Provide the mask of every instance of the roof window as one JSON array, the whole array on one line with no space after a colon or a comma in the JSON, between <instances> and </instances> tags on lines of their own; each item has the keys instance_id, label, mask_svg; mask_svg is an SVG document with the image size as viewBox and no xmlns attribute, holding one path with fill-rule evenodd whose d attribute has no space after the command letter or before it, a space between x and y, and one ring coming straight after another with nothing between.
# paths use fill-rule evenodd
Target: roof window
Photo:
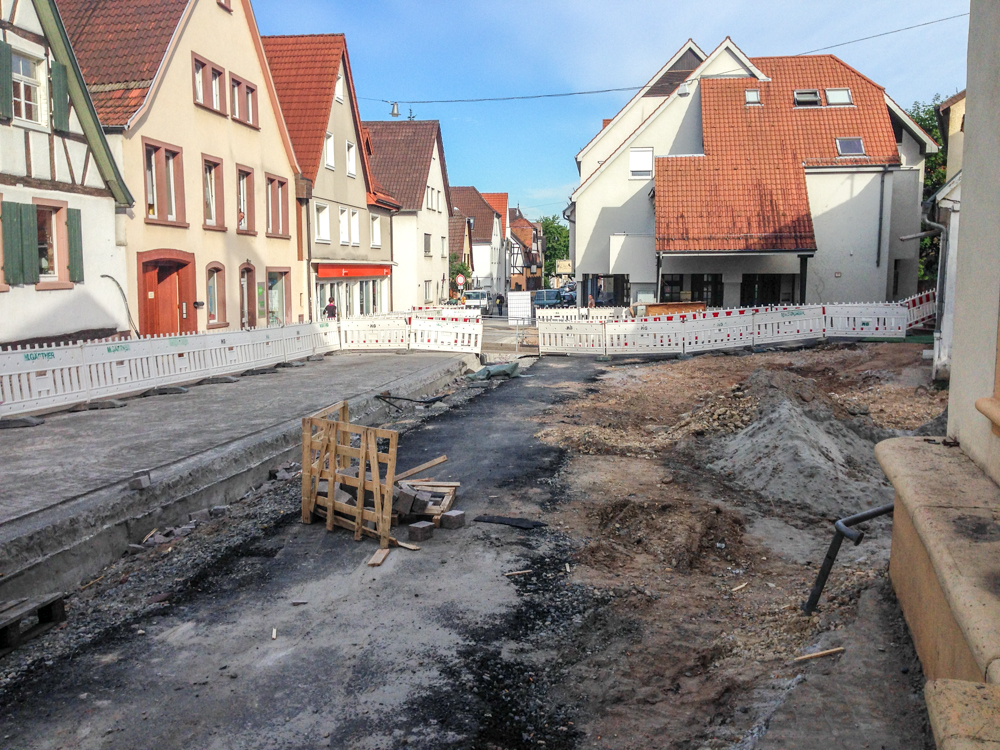
<instances>
[{"instance_id":1,"label":"roof window","mask_svg":"<svg viewBox=\"0 0 1000 750\"><path fill-rule=\"evenodd\" d=\"M745 89L745 103L748 105L760 105L761 103L760 89Z\"/></svg>"},{"instance_id":2,"label":"roof window","mask_svg":"<svg viewBox=\"0 0 1000 750\"><path fill-rule=\"evenodd\" d=\"M865 154L862 138L836 138L838 155L844 157L864 156Z\"/></svg>"},{"instance_id":3,"label":"roof window","mask_svg":"<svg viewBox=\"0 0 1000 750\"><path fill-rule=\"evenodd\" d=\"M820 95L818 90L798 90L794 92L794 104L798 107L817 107L821 105Z\"/></svg>"},{"instance_id":4,"label":"roof window","mask_svg":"<svg viewBox=\"0 0 1000 750\"><path fill-rule=\"evenodd\" d=\"M852 94L850 88L834 88L825 90L827 106L844 106L853 104Z\"/></svg>"}]
</instances>

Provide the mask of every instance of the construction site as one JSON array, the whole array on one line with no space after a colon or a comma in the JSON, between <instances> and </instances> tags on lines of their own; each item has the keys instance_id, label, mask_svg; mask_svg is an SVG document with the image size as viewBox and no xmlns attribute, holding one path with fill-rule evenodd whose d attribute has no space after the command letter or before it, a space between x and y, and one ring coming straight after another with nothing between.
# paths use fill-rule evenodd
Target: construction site
<instances>
[{"instance_id":1,"label":"construction site","mask_svg":"<svg viewBox=\"0 0 1000 750\"><path fill-rule=\"evenodd\" d=\"M663 357L595 358L494 354L488 368L469 363L401 397L382 391L359 421L349 402L331 404L300 420L303 444L237 498L145 525L116 559L75 582L55 613L39 610L38 633L0 657L0 737L4 748L264 747L453 748L934 748L920 663L888 578L892 515L864 521L859 545L844 542L813 612L802 611L834 535L834 521L893 502L893 490L874 457L875 443L898 435L942 436L948 392L932 381L922 343L839 342ZM276 375L290 384L309 369ZM63 417L101 419L108 411Z\"/></svg>"}]
</instances>

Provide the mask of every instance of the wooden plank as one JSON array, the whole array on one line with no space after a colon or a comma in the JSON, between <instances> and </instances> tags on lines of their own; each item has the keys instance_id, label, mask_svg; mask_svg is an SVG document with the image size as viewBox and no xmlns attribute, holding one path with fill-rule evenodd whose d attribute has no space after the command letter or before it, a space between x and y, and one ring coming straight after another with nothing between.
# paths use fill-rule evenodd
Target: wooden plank
<instances>
[{"instance_id":1,"label":"wooden plank","mask_svg":"<svg viewBox=\"0 0 1000 750\"><path fill-rule=\"evenodd\" d=\"M302 458L301 497L302 501L301 516L301 523L311 524L315 499L312 493L313 477L311 439L312 426L308 418L302 418Z\"/></svg>"},{"instance_id":2,"label":"wooden plank","mask_svg":"<svg viewBox=\"0 0 1000 750\"><path fill-rule=\"evenodd\" d=\"M396 481L410 477L447 461L447 455L443 455L437 458L401 473L395 477Z\"/></svg>"},{"instance_id":3,"label":"wooden plank","mask_svg":"<svg viewBox=\"0 0 1000 750\"><path fill-rule=\"evenodd\" d=\"M382 565L390 551L388 547L378 549L367 564L370 567L377 567Z\"/></svg>"},{"instance_id":4,"label":"wooden plank","mask_svg":"<svg viewBox=\"0 0 1000 750\"><path fill-rule=\"evenodd\" d=\"M434 487L451 488L457 488L461 486L461 482L436 482L432 480L423 480L417 479L415 480L408 480L406 484L415 485L420 485L425 488L430 486Z\"/></svg>"},{"instance_id":5,"label":"wooden plank","mask_svg":"<svg viewBox=\"0 0 1000 750\"><path fill-rule=\"evenodd\" d=\"M64 598L64 593L57 593L46 596L34 598L29 600L22 600L13 607L6 610L0 617L0 629L5 628L24 619L38 610Z\"/></svg>"},{"instance_id":6,"label":"wooden plank","mask_svg":"<svg viewBox=\"0 0 1000 750\"><path fill-rule=\"evenodd\" d=\"M364 437L362 434L360 452L360 463L358 475L359 484L358 487L358 495L356 499L356 508L355 531L354 537L356 541L360 541L362 537L362 528L364 524L365 489L366 463L365 455L366 447Z\"/></svg>"},{"instance_id":7,"label":"wooden plank","mask_svg":"<svg viewBox=\"0 0 1000 750\"><path fill-rule=\"evenodd\" d=\"M421 548L417 545L392 539L391 541L397 546L406 549L416 551Z\"/></svg>"}]
</instances>

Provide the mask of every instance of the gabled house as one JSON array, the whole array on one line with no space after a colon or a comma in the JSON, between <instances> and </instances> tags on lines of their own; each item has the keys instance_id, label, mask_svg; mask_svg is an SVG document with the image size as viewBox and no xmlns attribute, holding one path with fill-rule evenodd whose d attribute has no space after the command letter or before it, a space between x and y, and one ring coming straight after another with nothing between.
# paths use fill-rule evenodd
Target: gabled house
<instances>
[{"instance_id":1,"label":"gabled house","mask_svg":"<svg viewBox=\"0 0 1000 750\"><path fill-rule=\"evenodd\" d=\"M394 263L393 310L407 310L411 307L440 304L449 298L449 219L452 204L440 124L436 121L407 121L367 121L362 124L369 134L371 143L371 165L374 176L399 203L401 208L391 219Z\"/></svg>"},{"instance_id":2,"label":"gabled house","mask_svg":"<svg viewBox=\"0 0 1000 750\"><path fill-rule=\"evenodd\" d=\"M918 249L898 238L919 231L924 154L937 151L937 144L876 84L832 55L749 58L728 38L708 55L690 40L576 157L582 179L565 214L570 221L571 256L582 288L578 299L613 289L615 303L700 300L713 307L801 302L878 301L909 296L917 289Z\"/></svg>"},{"instance_id":3,"label":"gabled house","mask_svg":"<svg viewBox=\"0 0 1000 750\"><path fill-rule=\"evenodd\" d=\"M3 36L0 49L0 222L3 231L0 249L0 344L35 343L105 337L130 330L127 311L116 284L126 284L125 250L116 243L116 211L126 211L134 203L102 131L64 27L53 0L26 0L2 5Z\"/></svg>"},{"instance_id":4,"label":"gabled house","mask_svg":"<svg viewBox=\"0 0 1000 750\"><path fill-rule=\"evenodd\" d=\"M143 334L170 334L203 330L289 324L304 320L307 313L301 239L292 207L298 166L283 119L249 0L59 0L59 7L99 117L127 183L140 204L119 227L119 241L126 243L128 304Z\"/></svg>"},{"instance_id":5,"label":"gabled house","mask_svg":"<svg viewBox=\"0 0 1000 750\"><path fill-rule=\"evenodd\" d=\"M450 260L465 263L475 275L473 244L473 223L471 219L454 210L452 215L449 219L449 238ZM466 289L476 288L467 281Z\"/></svg>"},{"instance_id":6,"label":"gabled house","mask_svg":"<svg viewBox=\"0 0 1000 750\"><path fill-rule=\"evenodd\" d=\"M469 218L472 227L473 253L478 270L473 277L471 288L487 290L492 294L498 289L496 282L503 245L501 215L485 199L476 188L471 187L451 187L451 194L454 206L454 210Z\"/></svg>"},{"instance_id":7,"label":"gabled house","mask_svg":"<svg viewBox=\"0 0 1000 750\"><path fill-rule=\"evenodd\" d=\"M539 224L531 222L525 218L519 207L509 209L509 224L511 235L511 266L510 287L511 291L533 291L544 288L543 276L544 272L544 238Z\"/></svg>"},{"instance_id":8,"label":"gabled house","mask_svg":"<svg viewBox=\"0 0 1000 750\"><path fill-rule=\"evenodd\" d=\"M334 299L341 316L376 313L391 310L393 254L390 215L401 206L372 177L369 159L371 150L366 131L362 128L345 37L341 34L263 37L263 41L282 111L302 174L297 195L304 216L298 217L304 243L309 304L312 319L321 319L329 299Z\"/></svg>"},{"instance_id":9,"label":"gabled house","mask_svg":"<svg viewBox=\"0 0 1000 750\"><path fill-rule=\"evenodd\" d=\"M496 269L490 269L494 277L494 286L497 292L510 290L510 266L511 236L507 222L508 218L508 193L481 193L485 201L500 215L501 229L501 248Z\"/></svg>"}]
</instances>

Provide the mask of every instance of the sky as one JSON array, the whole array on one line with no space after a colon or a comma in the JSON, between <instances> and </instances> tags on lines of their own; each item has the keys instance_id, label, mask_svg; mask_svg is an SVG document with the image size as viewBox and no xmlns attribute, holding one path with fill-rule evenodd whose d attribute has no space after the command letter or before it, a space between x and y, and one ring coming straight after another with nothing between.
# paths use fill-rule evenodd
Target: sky
<instances>
[{"instance_id":1,"label":"sky","mask_svg":"<svg viewBox=\"0 0 1000 750\"><path fill-rule=\"evenodd\" d=\"M690 36L707 53L728 36L749 56L791 55L969 11L969 0L748 0L700 0L694 1L598 0L384 0L364 2L337 0L253 0L261 34L345 33L362 119L390 119L390 106L378 100L403 101L532 95L644 85ZM483 192L506 192L530 219L561 212L579 181L574 155L600 130L602 118L612 118L634 94L619 92L557 99L455 104L399 104L402 115L441 121L450 185L473 185ZM968 17L829 50L879 84L903 107L940 95L944 99L965 87Z\"/></svg>"}]
</instances>

